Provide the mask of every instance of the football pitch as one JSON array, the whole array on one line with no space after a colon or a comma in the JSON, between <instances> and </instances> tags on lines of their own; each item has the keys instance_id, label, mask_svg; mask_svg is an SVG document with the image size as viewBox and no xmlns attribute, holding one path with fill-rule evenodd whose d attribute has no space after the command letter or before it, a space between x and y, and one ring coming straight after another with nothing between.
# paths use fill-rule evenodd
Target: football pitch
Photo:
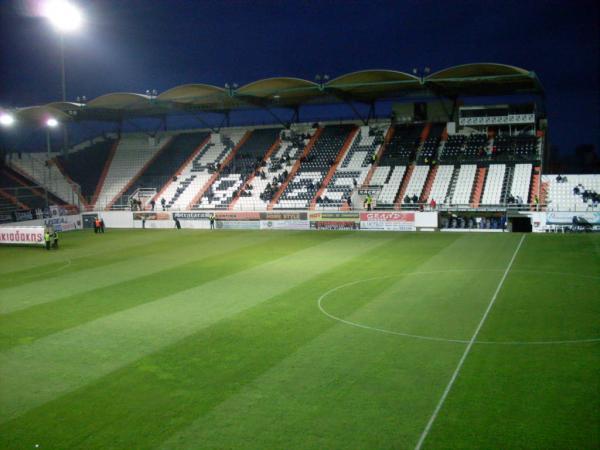
<instances>
[{"instance_id":1,"label":"football pitch","mask_svg":"<svg viewBox=\"0 0 600 450\"><path fill-rule=\"evenodd\" d=\"M531 235L511 234L149 230L108 230L104 236L86 232L63 233L58 252L35 248L0 247L0 448L5 449L307 449L515 449L591 449L600 447L600 235Z\"/></svg>"}]
</instances>

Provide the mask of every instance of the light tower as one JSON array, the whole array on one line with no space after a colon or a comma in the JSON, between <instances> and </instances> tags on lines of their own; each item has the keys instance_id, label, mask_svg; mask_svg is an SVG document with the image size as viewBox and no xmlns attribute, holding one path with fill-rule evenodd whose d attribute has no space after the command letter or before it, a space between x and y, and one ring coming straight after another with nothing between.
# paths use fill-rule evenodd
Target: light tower
<instances>
[{"instance_id":1,"label":"light tower","mask_svg":"<svg viewBox=\"0 0 600 450\"><path fill-rule=\"evenodd\" d=\"M67 0L47 0L43 7L43 14L58 32L60 41L61 77L61 98L64 103L67 97L66 88L65 53L64 35L75 32L82 27L84 19L80 9L75 5ZM63 127L64 149L66 150L68 146L68 141L67 126Z\"/></svg>"}]
</instances>

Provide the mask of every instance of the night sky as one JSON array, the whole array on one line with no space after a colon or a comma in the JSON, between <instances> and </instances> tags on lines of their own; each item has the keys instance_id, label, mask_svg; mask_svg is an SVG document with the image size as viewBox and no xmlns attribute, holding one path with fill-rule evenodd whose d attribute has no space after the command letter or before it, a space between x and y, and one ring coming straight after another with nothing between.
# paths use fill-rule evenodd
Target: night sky
<instances>
[{"instance_id":1,"label":"night sky","mask_svg":"<svg viewBox=\"0 0 600 450\"><path fill-rule=\"evenodd\" d=\"M86 27L80 32L67 36L67 97L73 101L77 95L86 95L88 99L108 92L121 91L144 92L147 88L162 91L179 84L201 82L222 86L227 82L245 83L270 76L294 76L313 80L316 73L326 73L333 77L352 71L373 68L409 71L414 67L430 66L433 71L468 62L496 62L518 66L536 72L546 90L551 142L567 154L584 142L600 147L600 2L592 0L546 1L508 0L450 1L344 1L340 0L298 1L220 0L214 1L152 0L80 0L75 2L86 12ZM0 47L1 51L0 106L24 106L57 100L60 96L59 38L45 19L32 15L36 2L27 0L1 0Z\"/></svg>"}]
</instances>

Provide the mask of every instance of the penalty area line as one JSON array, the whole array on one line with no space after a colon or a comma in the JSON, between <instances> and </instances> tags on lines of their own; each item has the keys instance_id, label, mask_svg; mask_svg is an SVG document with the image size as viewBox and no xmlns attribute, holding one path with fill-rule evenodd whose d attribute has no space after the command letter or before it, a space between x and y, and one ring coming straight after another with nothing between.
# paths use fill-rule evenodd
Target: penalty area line
<instances>
[{"instance_id":1,"label":"penalty area line","mask_svg":"<svg viewBox=\"0 0 600 450\"><path fill-rule=\"evenodd\" d=\"M494 304L499 293L519 251L526 235L523 234L517 246L489 303L483 315L457 365L447 385L432 414L415 447L415 450L420 450L422 447L449 393L452 388L473 345Z\"/></svg>"}]
</instances>

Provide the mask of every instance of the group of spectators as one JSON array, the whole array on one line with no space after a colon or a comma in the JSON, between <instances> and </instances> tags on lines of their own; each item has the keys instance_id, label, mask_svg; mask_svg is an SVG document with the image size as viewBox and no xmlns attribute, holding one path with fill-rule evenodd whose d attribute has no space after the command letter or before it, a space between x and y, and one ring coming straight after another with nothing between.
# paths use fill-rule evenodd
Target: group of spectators
<instances>
[{"instance_id":1,"label":"group of spectators","mask_svg":"<svg viewBox=\"0 0 600 450\"><path fill-rule=\"evenodd\" d=\"M411 197L408 195L405 196L404 199L403 203L406 204L418 204L419 200L418 196L416 194Z\"/></svg>"},{"instance_id":2,"label":"group of spectators","mask_svg":"<svg viewBox=\"0 0 600 450\"><path fill-rule=\"evenodd\" d=\"M94 233L97 234L103 234L105 231L105 226L104 222L102 218L96 217L94 221Z\"/></svg>"},{"instance_id":3,"label":"group of spectators","mask_svg":"<svg viewBox=\"0 0 600 450\"><path fill-rule=\"evenodd\" d=\"M130 198L130 207L131 211L140 211L143 209L141 200L133 198Z\"/></svg>"},{"instance_id":4,"label":"group of spectators","mask_svg":"<svg viewBox=\"0 0 600 450\"><path fill-rule=\"evenodd\" d=\"M518 205L522 205L525 203L521 196L514 196L511 194L509 194L507 198L507 203L510 204Z\"/></svg>"},{"instance_id":5,"label":"group of spectators","mask_svg":"<svg viewBox=\"0 0 600 450\"><path fill-rule=\"evenodd\" d=\"M600 196L597 192L586 189L581 183L573 188L573 195L581 195L583 202L587 203L591 201L594 207L600 203Z\"/></svg>"},{"instance_id":6,"label":"group of spectators","mask_svg":"<svg viewBox=\"0 0 600 450\"><path fill-rule=\"evenodd\" d=\"M144 208L141 200L140 199L136 199L132 197L129 202L131 211L142 211L146 208ZM160 201L161 206L163 211L166 211L167 207L165 198L162 198ZM151 210L151 211L155 211L156 203L156 202L153 198L149 203Z\"/></svg>"}]
</instances>

